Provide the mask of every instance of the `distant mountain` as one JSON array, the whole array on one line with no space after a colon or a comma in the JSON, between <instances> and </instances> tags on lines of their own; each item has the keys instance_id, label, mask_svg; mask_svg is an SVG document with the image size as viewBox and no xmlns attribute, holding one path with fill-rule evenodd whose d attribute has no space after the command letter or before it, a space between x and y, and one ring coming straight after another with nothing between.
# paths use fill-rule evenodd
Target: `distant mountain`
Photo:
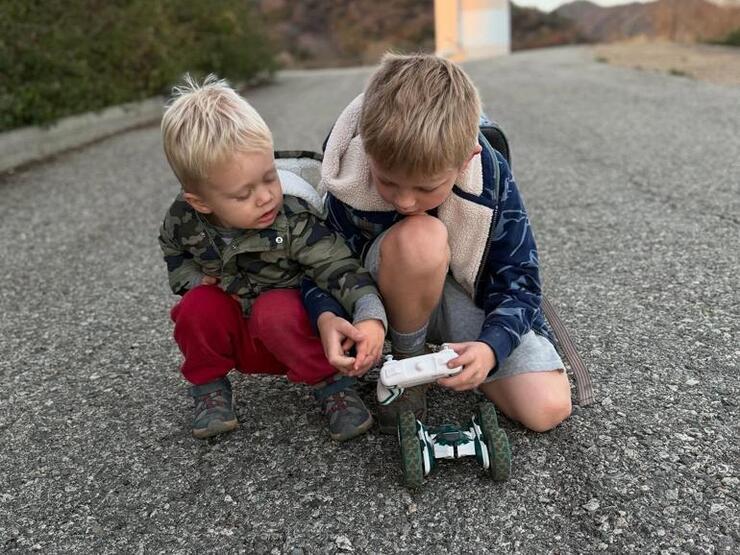
<instances>
[{"instance_id":1,"label":"distant mountain","mask_svg":"<svg viewBox=\"0 0 740 555\"><path fill-rule=\"evenodd\" d=\"M660 38L685 42L691 42L723 39L736 29L740 29L740 6L735 2L730 6L730 0L724 0L727 5L723 6L703 0L660 0L649 3L635 3L610 7L602 7L588 1L580 0L562 6L552 12L575 23L578 30L588 39L595 42L611 41L634 37Z\"/></svg>"},{"instance_id":2,"label":"distant mountain","mask_svg":"<svg viewBox=\"0 0 740 555\"><path fill-rule=\"evenodd\" d=\"M569 44L588 42L586 35L578 29L577 23L572 20L553 13L545 13L534 8L521 7L511 2L511 30L512 50L517 50L546 47Z\"/></svg>"},{"instance_id":3,"label":"distant mountain","mask_svg":"<svg viewBox=\"0 0 740 555\"><path fill-rule=\"evenodd\" d=\"M286 67L324 67L375 63L387 49L434 52L434 0L291 0L248 0L257 6L277 52L279 61ZM577 43L610 41L639 36L687 41L723 39L740 26L740 0L715 0L727 4L723 7L703 0L659 0L648 4L636 3L605 8L588 1L580 0L564 5L550 13L518 6L511 1L511 33L513 50L553 46Z\"/></svg>"},{"instance_id":4,"label":"distant mountain","mask_svg":"<svg viewBox=\"0 0 740 555\"><path fill-rule=\"evenodd\" d=\"M434 51L434 0L331 0L255 0L259 10L267 24L268 32L279 53L278 58L283 65L289 67L311 67L340 66L375 63L387 49L397 49L405 51Z\"/></svg>"}]
</instances>

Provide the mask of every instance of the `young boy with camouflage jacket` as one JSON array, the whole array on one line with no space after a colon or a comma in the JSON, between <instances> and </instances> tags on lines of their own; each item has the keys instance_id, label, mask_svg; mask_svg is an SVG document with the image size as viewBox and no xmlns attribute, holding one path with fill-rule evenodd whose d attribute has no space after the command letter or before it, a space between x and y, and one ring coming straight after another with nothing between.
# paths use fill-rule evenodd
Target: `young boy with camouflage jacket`
<instances>
[{"instance_id":1,"label":"young boy with camouflage jacket","mask_svg":"<svg viewBox=\"0 0 740 555\"><path fill-rule=\"evenodd\" d=\"M385 333L385 312L370 274L362 268L341 237L329 229L309 203L295 196L283 195L280 179L274 164L272 134L258 113L223 81L209 76L201 86L189 79L176 92L163 117L162 129L165 154L183 189L165 215L159 238L173 292L183 296L171 311L175 339L185 358L181 369L195 402L193 434L201 439L237 428L228 373L232 368L245 373L286 374L289 380L311 385L326 414L331 437L342 442L369 429L373 419L354 389L352 374L364 371L380 357ZM318 327L324 339L356 346L356 357L333 358L336 369L328 362L321 340L313 333L298 289L306 276L328 291L354 319L354 325L332 314L322 317Z\"/></svg>"},{"instance_id":2,"label":"young boy with camouflage jacket","mask_svg":"<svg viewBox=\"0 0 740 555\"><path fill-rule=\"evenodd\" d=\"M340 115L325 145L320 190L327 192L328 224L342 234L378 283L389 318L389 335L396 358L423 354L426 341L449 342L459 356L448 363L450 367L463 366L461 373L438 381L439 385L457 391L479 388L504 413L532 430L545 431L559 424L571 411L569 383L542 312L538 254L526 209L505 157L490 146L479 130L481 105L477 90L460 66L432 55L386 55L366 88ZM426 414L426 386L407 389L401 399L379 409L380 431L395 432L397 411L411 409L422 420ZM312 315L341 311L328 297L306 298Z\"/></svg>"}]
</instances>

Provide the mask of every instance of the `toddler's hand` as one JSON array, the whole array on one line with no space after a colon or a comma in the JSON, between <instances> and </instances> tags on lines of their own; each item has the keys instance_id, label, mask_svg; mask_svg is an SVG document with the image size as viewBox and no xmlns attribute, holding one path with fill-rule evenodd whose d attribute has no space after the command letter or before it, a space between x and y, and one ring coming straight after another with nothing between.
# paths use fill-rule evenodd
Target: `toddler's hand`
<instances>
[{"instance_id":1,"label":"toddler's hand","mask_svg":"<svg viewBox=\"0 0 740 555\"><path fill-rule=\"evenodd\" d=\"M484 342L472 341L474 342L453 343L447 345L459 355L447 363L449 368L463 366L462 371L456 375L438 380L437 384L455 391L463 391L476 388L485 380L489 372L495 365L495 355L492 349Z\"/></svg>"},{"instance_id":2,"label":"toddler's hand","mask_svg":"<svg viewBox=\"0 0 740 555\"><path fill-rule=\"evenodd\" d=\"M385 329L381 321L376 319L371 319L357 323L356 328L363 334L365 338L357 342L357 347L356 360L353 366L351 376L362 376L381 358L385 337Z\"/></svg>"},{"instance_id":3,"label":"toddler's hand","mask_svg":"<svg viewBox=\"0 0 740 555\"><path fill-rule=\"evenodd\" d=\"M209 276L207 275L202 278L201 283L203 285L214 285L218 283L219 282L219 278L214 276Z\"/></svg>"},{"instance_id":4,"label":"toddler's hand","mask_svg":"<svg viewBox=\"0 0 740 555\"><path fill-rule=\"evenodd\" d=\"M345 375L352 375L353 369L356 359L345 354L354 344L363 340L365 336L348 321L329 312L324 312L318 317L317 326L325 355L330 364L341 373Z\"/></svg>"}]
</instances>

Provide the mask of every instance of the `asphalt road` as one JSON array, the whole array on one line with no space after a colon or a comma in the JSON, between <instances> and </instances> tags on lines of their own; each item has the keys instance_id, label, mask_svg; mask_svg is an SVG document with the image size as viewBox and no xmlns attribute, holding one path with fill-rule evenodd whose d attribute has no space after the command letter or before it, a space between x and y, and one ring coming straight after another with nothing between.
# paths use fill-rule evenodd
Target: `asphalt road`
<instances>
[{"instance_id":1,"label":"asphalt road","mask_svg":"<svg viewBox=\"0 0 740 555\"><path fill-rule=\"evenodd\" d=\"M540 248L546 289L572 332L594 379L597 401L548 434L535 434L503 419L513 449L513 475L507 483L492 483L471 460L444 464L419 493L409 494L402 485L395 438L370 434L347 444L331 443L308 390L276 378L239 376L234 379L241 430L221 439L200 442L189 435L191 407L180 373L167 310L173 304L155 238L160 220L177 187L164 160L156 127L129 132L0 179L2 282L0 289L0 551L151 553L156 552L335 553L453 552L584 553L738 553L740 544L738 409L740 344L740 89L597 64L587 49L537 50L467 66L480 88L488 113L506 129L512 146L514 171L527 202ZM368 70L285 73L273 84L247 93L274 129L278 148L317 149L342 107L362 89ZM478 398L436 390L431 395L431 420L466 419Z\"/></svg>"}]
</instances>

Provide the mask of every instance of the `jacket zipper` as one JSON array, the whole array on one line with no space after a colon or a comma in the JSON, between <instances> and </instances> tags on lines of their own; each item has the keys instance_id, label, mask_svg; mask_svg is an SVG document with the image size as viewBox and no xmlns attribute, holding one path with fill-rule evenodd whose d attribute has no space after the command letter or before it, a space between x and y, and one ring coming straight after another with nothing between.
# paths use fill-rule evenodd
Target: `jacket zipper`
<instances>
[{"instance_id":1,"label":"jacket zipper","mask_svg":"<svg viewBox=\"0 0 740 555\"><path fill-rule=\"evenodd\" d=\"M492 235L494 234L497 224L499 207L498 202L494 208L492 222L489 231L483 257L474 284L474 295L477 296L480 285L480 281L487 266L487 261L492 242Z\"/></svg>"},{"instance_id":2,"label":"jacket zipper","mask_svg":"<svg viewBox=\"0 0 740 555\"><path fill-rule=\"evenodd\" d=\"M198 218L203 229L203 232L218 255L221 262L221 275L224 275L225 256L215 243L207 227L198 214ZM238 271L239 278L245 281L250 293L250 297L254 295L255 291L254 287L248 276L241 271ZM234 250L236 250L238 246L238 241L233 241L227 248Z\"/></svg>"}]
</instances>

